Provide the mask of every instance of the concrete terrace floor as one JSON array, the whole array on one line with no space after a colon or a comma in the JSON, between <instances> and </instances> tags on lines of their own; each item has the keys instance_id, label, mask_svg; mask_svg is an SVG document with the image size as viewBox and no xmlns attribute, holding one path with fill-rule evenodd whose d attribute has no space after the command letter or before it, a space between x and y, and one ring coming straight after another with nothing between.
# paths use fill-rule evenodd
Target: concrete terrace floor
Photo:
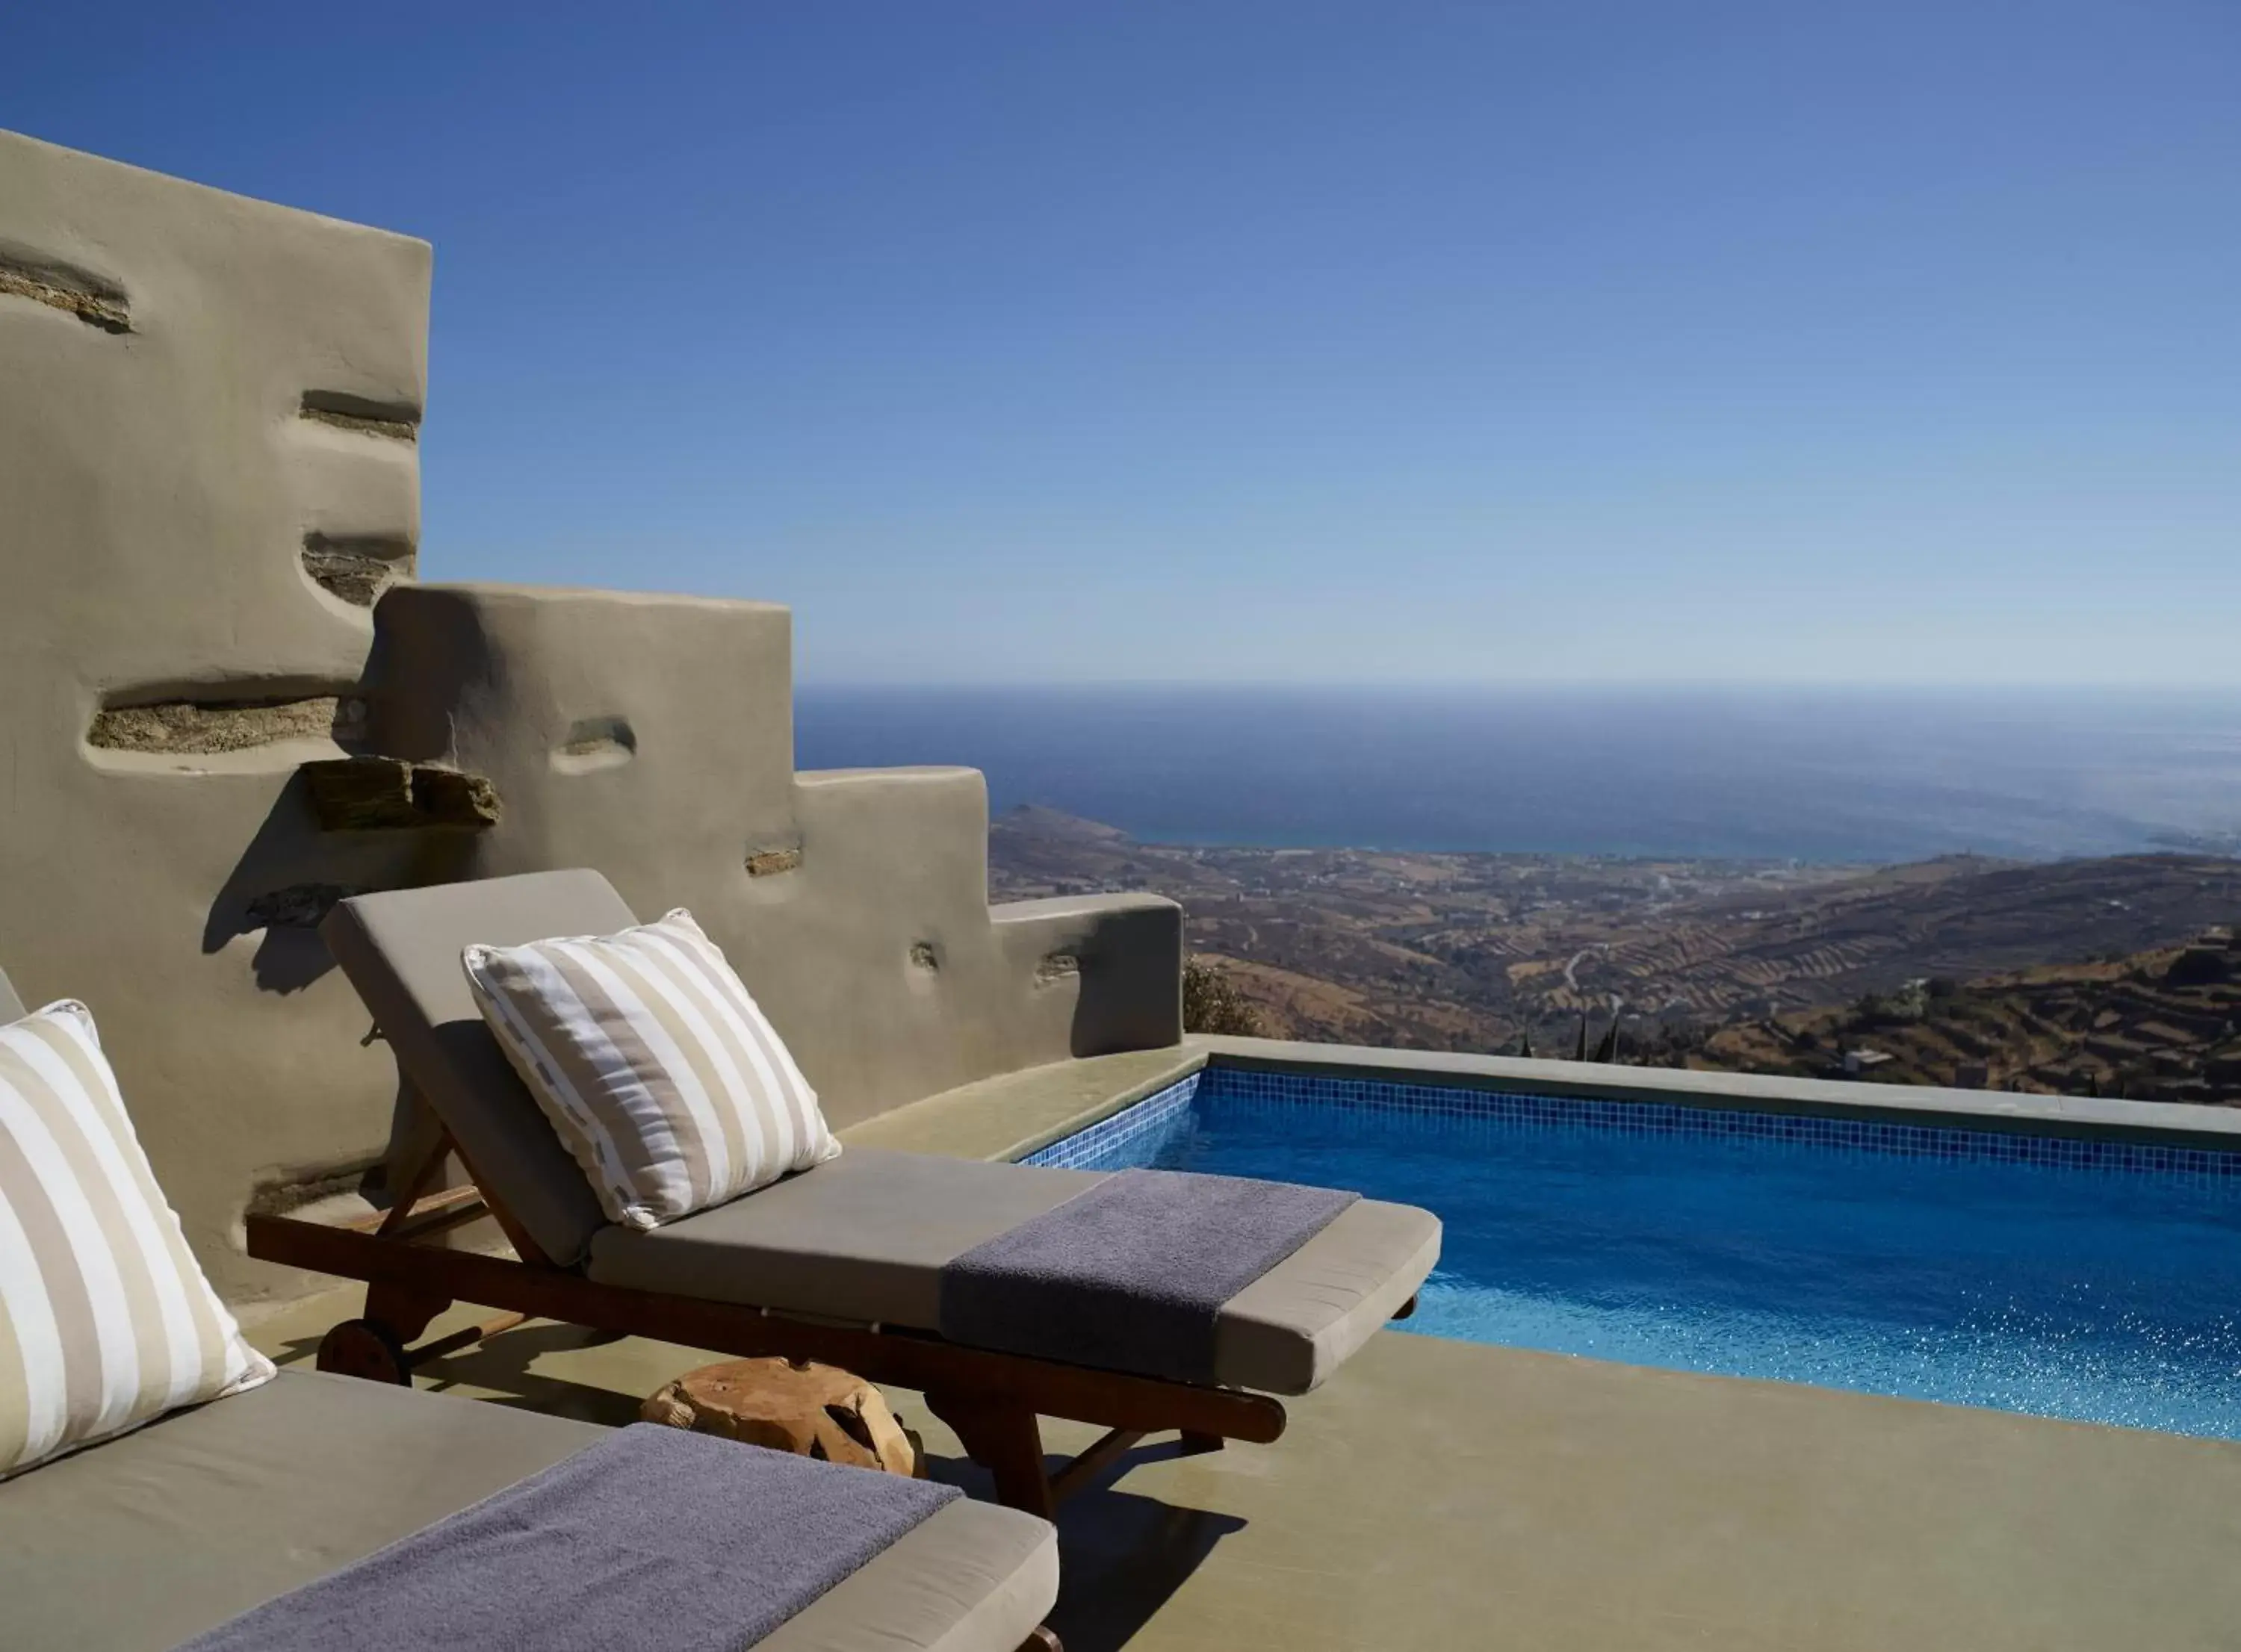
<instances>
[{"instance_id":1,"label":"concrete terrace floor","mask_svg":"<svg viewBox=\"0 0 2241 1652\"><path fill-rule=\"evenodd\" d=\"M1385 1331L1318 1393L1294 1401L1284 1440L1186 1459L1154 1441L1060 1512L1065 1586L1053 1623L1072 1652L1180 1652L1431 1647L1649 1652L1675 1649L2044 1652L2117 1646L2172 1652L2241 1646L2241 1445L1778 1384L1662 1371ZM538 1322L420 1370L422 1386L619 1425L633 1419L641 1397L710 1355ZM1121 1093L1147 1094L1195 1060L1172 1050L1163 1059L1108 1058L937 1100L846 1134L853 1140L986 1154ZM298 1304L252 1328L251 1339L279 1359L307 1362L326 1327L358 1311L354 1287ZM923 1432L938 1476L986 1491L979 1475L913 1394L889 1392L908 1426ZM1077 1450L1093 1431L1052 1423L1046 1438L1054 1453ZM434 1334L473 1317L457 1309Z\"/></svg>"}]
</instances>

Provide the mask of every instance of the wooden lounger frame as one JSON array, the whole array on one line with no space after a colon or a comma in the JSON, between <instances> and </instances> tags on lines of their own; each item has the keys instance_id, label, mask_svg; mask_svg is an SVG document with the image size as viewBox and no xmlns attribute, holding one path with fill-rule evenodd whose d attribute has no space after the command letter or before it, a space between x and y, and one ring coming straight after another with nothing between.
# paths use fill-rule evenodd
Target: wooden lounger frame
<instances>
[{"instance_id":1,"label":"wooden lounger frame","mask_svg":"<svg viewBox=\"0 0 2241 1652\"><path fill-rule=\"evenodd\" d=\"M387 1212L345 1225L258 1213L246 1218L250 1256L367 1283L365 1319L335 1328L321 1345L321 1367L409 1382L411 1368L534 1316L746 1357L776 1356L830 1362L873 1381L917 1389L993 1480L1000 1502L1044 1517L1149 1434L1179 1430L1187 1450L1218 1450L1228 1439L1266 1444L1281 1436L1288 1415L1277 1399L1238 1390L1106 1371L960 1346L921 1331L847 1326L789 1317L767 1309L599 1283L553 1263L468 1169L469 1185L427 1193L458 1145L445 1133L415 1164ZM1100 1426L1108 1432L1054 1475L1046 1469L1038 1417L1046 1415ZM425 1241L485 1215L496 1220L519 1260L432 1245ZM501 1316L412 1348L406 1347L457 1301L505 1310Z\"/></svg>"}]
</instances>

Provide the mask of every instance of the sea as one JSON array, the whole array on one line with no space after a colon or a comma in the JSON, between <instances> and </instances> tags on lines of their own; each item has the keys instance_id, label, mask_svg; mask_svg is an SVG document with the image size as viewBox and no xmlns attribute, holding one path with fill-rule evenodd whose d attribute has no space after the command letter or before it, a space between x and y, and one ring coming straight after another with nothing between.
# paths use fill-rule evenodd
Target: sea
<instances>
[{"instance_id":1,"label":"sea","mask_svg":"<svg viewBox=\"0 0 2241 1652\"><path fill-rule=\"evenodd\" d=\"M826 686L797 691L796 761L801 768L960 763L985 772L993 812L1034 803L1109 824L1148 842L1854 863L1903 861L1965 853L2028 860L2172 849L2241 854L2241 690L2140 692L1528 687L1421 688L1191 686L914 687Z\"/></svg>"}]
</instances>

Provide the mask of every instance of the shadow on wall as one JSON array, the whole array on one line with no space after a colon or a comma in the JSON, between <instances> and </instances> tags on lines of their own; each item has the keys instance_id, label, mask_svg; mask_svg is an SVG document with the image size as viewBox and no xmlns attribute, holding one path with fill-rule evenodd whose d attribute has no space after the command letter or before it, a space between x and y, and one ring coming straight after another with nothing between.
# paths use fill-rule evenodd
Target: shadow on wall
<instances>
[{"instance_id":1,"label":"shadow on wall","mask_svg":"<svg viewBox=\"0 0 2241 1652\"><path fill-rule=\"evenodd\" d=\"M1036 966L1035 984L1047 988L1074 977L1079 987L1069 1032L1069 1054L1080 1058L1174 1045L1180 1033L1182 914L1166 901L1148 901L1129 907L1115 907L1101 912L1092 933L1071 949L1047 953Z\"/></svg>"},{"instance_id":2,"label":"shadow on wall","mask_svg":"<svg viewBox=\"0 0 2241 1652\"><path fill-rule=\"evenodd\" d=\"M215 954L244 934L262 933L251 968L260 990L284 994L300 992L335 966L316 927L337 902L365 891L456 881L472 870L472 838L458 832L357 832L324 829L312 809L307 777L301 770L289 778L207 909L201 944L204 954Z\"/></svg>"}]
</instances>

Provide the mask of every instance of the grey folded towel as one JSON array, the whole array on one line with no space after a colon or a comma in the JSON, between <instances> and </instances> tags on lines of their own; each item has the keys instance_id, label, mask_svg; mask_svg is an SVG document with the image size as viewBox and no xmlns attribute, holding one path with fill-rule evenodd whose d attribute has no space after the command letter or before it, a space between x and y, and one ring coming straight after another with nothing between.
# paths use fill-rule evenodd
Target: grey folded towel
<instances>
[{"instance_id":1,"label":"grey folded towel","mask_svg":"<svg viewBox=\"0 0 2241 1652\"><path fill-rule=\"evenodd\" d=\"M1177 1172L1129 1170L1110 1175L1069 1201L968 1251L948 1264L940 1278L940 1328L952 1341L1038 1357L1197 1383L1214 1381L1215 1321L1221 1306L1326 1226L1361 1195L1354 1193L1247 1179Z\"/></svg>"},{"instance_id":2,"label":"grey folded towel","mask_svg":"<svg viewBox=\"0 0 2241 1652\"><path fill-rule=\"evenodd\" d=\"M178 1652L734 1652L759 1640L960 1494L954 1488L822 1462L663 1427L639 1423L335 1573L254 1609L186 1643Z\"/></svg>"}]
</instances>

